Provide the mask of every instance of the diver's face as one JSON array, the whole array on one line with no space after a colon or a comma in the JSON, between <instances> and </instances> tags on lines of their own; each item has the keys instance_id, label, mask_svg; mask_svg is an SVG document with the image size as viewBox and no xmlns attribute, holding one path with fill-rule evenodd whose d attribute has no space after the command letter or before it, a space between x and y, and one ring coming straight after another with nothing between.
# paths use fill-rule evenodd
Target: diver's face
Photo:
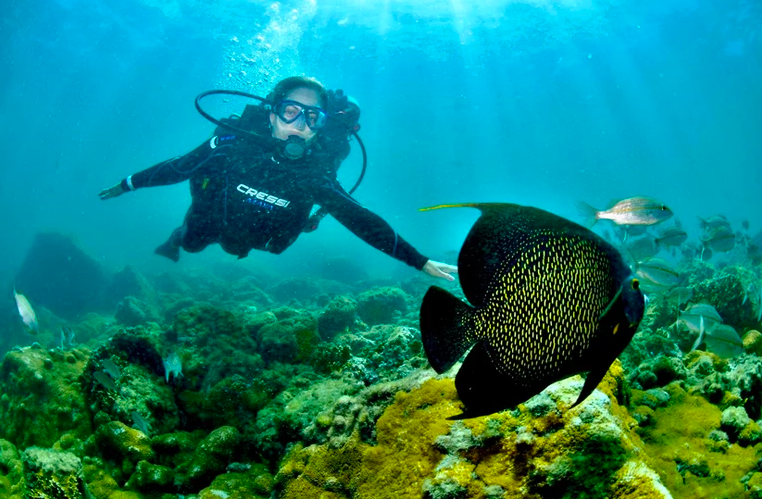
<instances>
[{"instance_id":1,"label":"diver's face","mask_svg":"<svg viewBox=\"0 0 762 499\"><path fill-rule=\"evenodd\" d=\"M272 127L272 136L281 140L287 140L289 136L295 135L310 143L318 134L309 127L304 119L298 119L290 123L285 123L276 113L270 112L270 120ZM319 94L315 90L308 88L297 88L287 93L284 99L297 102L305 106L319 107Z\"/></svg>"}]
</instances>

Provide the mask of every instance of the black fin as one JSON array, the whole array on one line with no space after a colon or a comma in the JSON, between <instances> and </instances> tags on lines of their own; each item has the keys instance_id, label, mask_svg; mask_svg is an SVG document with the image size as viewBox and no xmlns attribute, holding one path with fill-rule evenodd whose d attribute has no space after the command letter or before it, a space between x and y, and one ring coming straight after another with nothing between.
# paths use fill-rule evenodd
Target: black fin
<instances>
[{"instance_id":1,"label":"black fin","mask_svg":"<svg viewBox=\"0 0 762 499\"><path fill-rule=\"evenodd\" d=\"M420 325L424 350L431 365L437 373L443 373L455 364L475 341L472 320L474 309L447 291L436 286L431 286L423 298L420 313Z\"/></svg>"},{"instance_id":2,"label":"black fin","mask_svg":"<svg viewBox=\"0 0 762 499\"><path fill-rule=\"evenodd\" d=\"M611 363L608 363L589 372L582 389L576 401L569 409L573 408L582 403L595 390L607 373Z\"/></svg>"},{"instance_id":3,"label":"black fin","mask_svg":"<svg viewBox=\"0 0 762 499\"><path fill-rule=\"evenodd\" d=\"M468 354L457 374L455 381L458 396L465 406L463 413L447 419L456 420L487 415L516 406L542 390L544 386L534 390L530 390L516 385L511 378L501 373L496 369L485 342L479 340Z\"/></svg>"}]
</instances>

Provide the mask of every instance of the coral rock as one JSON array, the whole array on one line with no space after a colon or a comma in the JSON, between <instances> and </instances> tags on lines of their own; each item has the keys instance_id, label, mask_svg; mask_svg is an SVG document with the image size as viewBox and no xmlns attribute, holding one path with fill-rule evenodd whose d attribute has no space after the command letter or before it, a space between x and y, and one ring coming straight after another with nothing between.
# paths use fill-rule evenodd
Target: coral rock
<instances>
[{"instance_id":1,"label":"coral rock","mask_svg":"<svg viewBox=\"0 0 762 499\"><path fill-rule=\"evenodd\" d=\"M225 471L226 467L233 462L241 442L241 435L237 429L227 426L223 426L210 433L196 449L191 459L176 469L178 474L177 479L183 489L188 491L197 490L210 484L217 475Z\"/></svg>"},{"instance_id":2,"label":"coral rock","mask_svg":"<svg viewBox=\"0 0 762 499\"><path fill-rule=\"evenodd\" d=\"M363 321L370 325L383 324L390 324L395 322L395 316L406 313L408 308L407 303L409 297L405 292L398 288L390 287L378 287L362 293L358 297L358 312Z\"/></svg>"},{"instance_id":3,"label":"coral rock","mask_svg":"<svg viewBox=\"0 0 762 499\"><path fill-rule=\"evenodd\" d=\"M744 350L749 354L753 354L762 357L762 333L756 330L750 330L744 335L743 340Z\"/></svg>"},{"instance_id":4,"label":"coral rock","mask_svg":"<svg viewBox=\"0 0 762 499\"><path fill-rule=\"evenodd\" d=\"M66 353L27 348L21 351L14 351L7 353L0 367L0 422L0 437L8 440L19 448L25 448L33 446L50 447L65 433L71 432L83 439L92 432L84 398L76 381L84 369L86 356L76 349Z\"/></svg>"}]
</instances>

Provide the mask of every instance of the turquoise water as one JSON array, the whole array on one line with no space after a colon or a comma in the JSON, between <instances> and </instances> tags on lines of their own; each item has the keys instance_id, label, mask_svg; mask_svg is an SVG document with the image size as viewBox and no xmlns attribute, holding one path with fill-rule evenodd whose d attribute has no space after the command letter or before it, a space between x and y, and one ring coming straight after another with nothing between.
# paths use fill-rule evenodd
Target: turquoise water
<instances>
[{"instance_id":1,"label":"turquoise water","mask_svg":"<svg viewBox=\"0 0 762 499\"><path fill-rule=\"evenodd\" d=\"M479 1L321 1L262 2L237 0L21 1L0 8L0 211L0 371L0 498L39 494L52 483L73 483L80 489L70 497L117 497L216 497L417 497L442 499L514 497L762 497L762 398L761 271L762 185L762 3L751 1ZM362 109L360 135L368 151L368 170L354 198L382 217L428 258L452 263L478 213L475 209L418 211L433 204L503 202L535 206L580 222L579 201L604 210L620 199L648 195L671 208L672 219L627 242L648 300L641 328L586 403L567 411L583 384L579 378L565 379L514 409L453 424L460 403L451 371L439 377L429 366L423 336L440 333L440 323L422 335L419 309L428 287L436 283L461 298L459 284L435 280L371 248L329 217L280 256L256 251L241 261L214 246L173 263L153 252L182 221L191 199L187 184L139 190L102 202L99 191L160 161L184 154L207 140L215 127L194 110L195 97L212 88L266 95L278 79L306 74L355 97ZM726 217L733 250L715 241L713 255L701 253L699 221L718 215ZM15 282L37 312L40 333L33 337L22 324L10 291ZM650 238L677 223L688 232L688 242L680 248L657 248ZM218 119L242 111L246 99L211 97L202 103ZM349 188L361 173L362 158L355 142L338 175ZM464 327L460 312L434 310L454 330ZM614 241L612 225L604 220L593 229ZM40 253L36 240L61 249ZM233 494L238 478L249 488Z\"/></svg>"},{"instance_id":2,"label":"turquoise water","mask_svg":"<svg viewBox=\"0 0 762 499\"><path fill-rule=\"evenodd\" d=\"M185 153L208 137L213 127L194 111L193 98L203 91L217 87L265 94L276 79L294 74L311 75L356 97L363 108L361 136L368 147L369 170L356 198L386 219L427 257L458 249L476 213L467 210L419 214L418 208L435 204L472 201L502 201L532 204L573 218L576 200L600 206L631 195L649 195L668 204L688 229L696 229L696 216L726 215L736 225L748 218L753 234L762 226L761 176L762 96L760 92L761 6L751 1L607 2L492 1L475 8L464 2L179 2L81 2L75 0L9 4L2 13L0 65L0 144L4 153L0 199L2 239L0 273L6 283L18 268L35 232L52 229L72 234L109 269L129 264L154 271L232 259L214 248L173 265L151 253L181 221L190 198L185 185L146 190L105 203L96 198L102 188L162 160ZM306 236L279 258L253 253L248 260L300 271L316 260L335 253L366 262L372 275L406 270L329 220L317 233ZM355 181L362 161L355 152L341 170L347 186Z\"/></svg>"}]
</instances>

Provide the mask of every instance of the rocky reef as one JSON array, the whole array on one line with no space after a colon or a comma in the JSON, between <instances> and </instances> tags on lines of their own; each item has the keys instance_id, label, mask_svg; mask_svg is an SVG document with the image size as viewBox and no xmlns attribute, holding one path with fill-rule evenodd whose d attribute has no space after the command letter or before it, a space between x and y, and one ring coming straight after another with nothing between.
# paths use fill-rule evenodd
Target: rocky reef
<instances>
[{"instance_id":1,"label":"rocky reef","mask_svg":"<svg viewBox=\"0 0 762 499\"><path fill-rule=\"evenodd\" d=\"M329 274L277 280L255 272L144 275L129 266L100 282L103 297L96 305L58 316L54 306L39 306L40 334L4 352L0 375L0 498L178 498L376 498L405 497L430 499L495 498L762 498L762 342L759 295L747 292L762 280L760 268L692 261L685 269L685 283L693 295L686 303L673 303L666 291L649 293L648 310L638 333L595 392L581 405L571 409L584 380L577 376L558 382L518 407L485 417L456 421L447 419L461 412L451 372L438 376L430 369L423 353L417 316L422 296L431 281L418 276L404 282L362 280L365 273L341 260L328 269L342 269L343 279L329 280ZM685 315L692 304L710 305L739 334L738 353L730 356L690 328Z\"/></svg>"}]
</instances>

